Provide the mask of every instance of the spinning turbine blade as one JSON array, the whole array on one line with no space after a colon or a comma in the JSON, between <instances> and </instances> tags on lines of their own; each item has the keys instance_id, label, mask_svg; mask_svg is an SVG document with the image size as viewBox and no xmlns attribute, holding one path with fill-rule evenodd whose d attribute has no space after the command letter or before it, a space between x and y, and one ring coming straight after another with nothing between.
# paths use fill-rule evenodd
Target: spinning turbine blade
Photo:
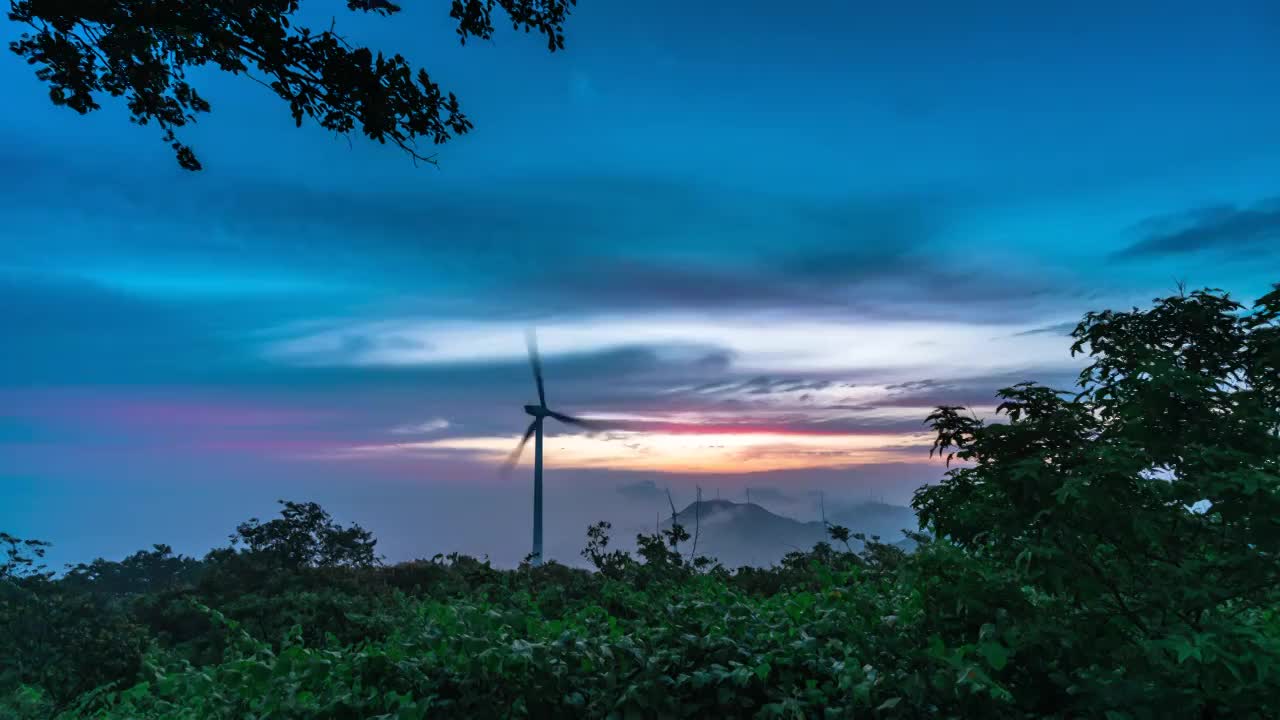
<instances>
[{"instance_id":1,"label":"spinning turbine blade","mask_svg":"<svg viewBox=\"0 0 1280 720\"><path fill-rule=\"evenodd\" d=\"M526 337L531 365L536 382L539 400L540 403L545 409L546 405L546 399L542 371L542 366L538 350L535 331L528 329Z\"/></svg>"},{"instance_id":2,"label":"spinning turbine blade","mask_svg":"<svg viewBox=\"0 0 1280 720\"><path fill-rule=\"evenodd\" d=\"M564 423L579 426L590 429L603 429L603 424L590 420L579 418L548 410L547 415Z\"/></svg>"},{"instance_id":3,"label":"spinning turbine blade","mask_svg":"<svg viewBox=\"0 0 1280 720\"><path fill-rule=\"evenodd\" d=\"M518 462L524 447L535 432L538 421L535 419L529 426L523 437L515 449L507 458L502 467L502 474L505 475L509 474Z\"/></svg>"}]
</instances>

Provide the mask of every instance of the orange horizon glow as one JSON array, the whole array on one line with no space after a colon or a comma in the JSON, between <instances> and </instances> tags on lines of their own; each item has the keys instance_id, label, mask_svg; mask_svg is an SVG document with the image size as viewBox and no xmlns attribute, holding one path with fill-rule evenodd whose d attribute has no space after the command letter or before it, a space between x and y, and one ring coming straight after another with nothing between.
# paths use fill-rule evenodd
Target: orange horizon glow
<instances>
[{"instance_id":1,"label":"orange horizon glow","mask_svg":"<svg viewBox=\"0 0 1280 720\"><path fill-rule=\"evenodd\" d=\"M747 428L743 431L720 431L721 426L673 431L621 431L591 434L550 434L544 441L544 465L549 469L597 469L714 474L845 467L901 461L910 456L922 463L930 460L927 448L933 437L928 433L812 432L790 429ZM418 442L355 446L334 456L345 459L399 458L459 453L496 464L503 462L519 441L519 436L480 436L445 438ZM527 446L519 464L526 467L532 463L533 448Z\"/></svg>"}]
</instances>

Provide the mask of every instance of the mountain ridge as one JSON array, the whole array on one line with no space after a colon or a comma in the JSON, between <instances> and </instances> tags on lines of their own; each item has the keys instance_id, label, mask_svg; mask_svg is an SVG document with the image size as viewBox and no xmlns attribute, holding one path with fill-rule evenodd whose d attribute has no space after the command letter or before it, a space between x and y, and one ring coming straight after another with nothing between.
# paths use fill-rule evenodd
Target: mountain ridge
<instances>
[{"instance_id":1,"label":"mountain ridge","mask_svg":"<svg viewBox=\"0 0 1280 720\"><path fill-rule=\"evenodd\" d=\"M911 545L902 531L916 527L914 511L907 507L878 503L861 503L836 510L828 518L827 524L820 520L803 521L771 511L757 503L715 499L692 502L674 516L691 536L688 542L692 551L693 535L697 534L697 554L712 557L728 567L773 565L789 552L810 550L817 542L829 542L827 525L839 525L870 538L879 535L880 541L910 549ZM671 527L673 518L669 516L659 524L664 530ZM863 543L852 540L850 544L856 551Z\"/></svg>"}]
</instances>

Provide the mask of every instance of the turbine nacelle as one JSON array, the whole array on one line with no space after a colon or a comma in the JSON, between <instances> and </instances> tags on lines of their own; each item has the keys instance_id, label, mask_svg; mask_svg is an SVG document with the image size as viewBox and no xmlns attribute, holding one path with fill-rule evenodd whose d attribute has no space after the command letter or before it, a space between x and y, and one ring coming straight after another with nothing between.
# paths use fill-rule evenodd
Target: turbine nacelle
<instances>
[{"instance_id":1,"label":"turbine nacelle","mask_svg":"<svg viewBox=\"0 0 1280 720\"><path fill-rule=\"evenodd\" d=\"M540 405L525 405L524 409L526 413L536 418L540 418L549 416L550 412L548 408Z\"/></svg>"}]
</instances>

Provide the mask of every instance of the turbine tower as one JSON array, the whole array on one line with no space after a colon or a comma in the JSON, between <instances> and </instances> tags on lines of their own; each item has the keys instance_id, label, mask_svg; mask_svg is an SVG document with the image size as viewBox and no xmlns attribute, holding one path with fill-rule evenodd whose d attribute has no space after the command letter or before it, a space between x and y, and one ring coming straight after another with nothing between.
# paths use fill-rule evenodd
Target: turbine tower
<instances>
[{"instance_id":1,"label":"turbine tower","mask_svg":"<svg viewBox=\"0 0 1280 720\"><path fill-rule=\"evenodd\" d=\"M547 404L541 362L537 347L536 336L531 329L527 334L528 352L538 394L538 405L524 405L525 412L533 418L526 432L503 466L504 474L510 472L518 462L522 452L530 437L535 437L534 462L533 534L531 561L533 565L541 565L543 557L543 490L542 486L543 470L543 423L546 418L553 418L567 424L591 428L594 423L551 410Z\"/></svg>"}]
</instances>

